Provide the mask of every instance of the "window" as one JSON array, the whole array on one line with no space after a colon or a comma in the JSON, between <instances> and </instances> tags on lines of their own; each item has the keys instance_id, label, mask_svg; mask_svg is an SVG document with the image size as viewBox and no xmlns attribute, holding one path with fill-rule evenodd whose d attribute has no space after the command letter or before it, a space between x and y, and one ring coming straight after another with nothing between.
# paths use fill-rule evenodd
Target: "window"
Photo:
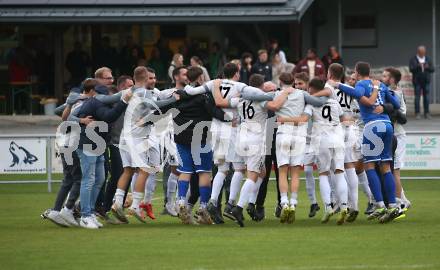
<instances>
[{"instance_id":1,"label":"window","mask_svg":"<svg viewBox=\"0 0 440 270\"><path fill-rule=\"evenodd\" d=\"M348 15L344 17L343 34L343 47L377 47L377 32L376 15L358 15L354 16L352 15Z\"/></svg>"}]
</instances>

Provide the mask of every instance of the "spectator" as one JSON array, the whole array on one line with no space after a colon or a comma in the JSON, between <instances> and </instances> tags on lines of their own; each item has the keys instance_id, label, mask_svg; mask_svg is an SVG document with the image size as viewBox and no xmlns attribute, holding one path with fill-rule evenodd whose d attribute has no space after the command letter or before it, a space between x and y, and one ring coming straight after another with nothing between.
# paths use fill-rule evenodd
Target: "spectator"
<instances>
[{"instance_id":1,"label":"spectator","mask_svg":"<svg viewBox=\"0 0 440 270\"><path fill-rule=\"evenodd\" d=\"M152 49L151 56L148 62L148 66L156 71L156 75L158 79L158 81L165 81L167 77L166 76L166 67L163 63L161 59L161 57L160 50L156 47L155 47Z\"/></svg>"},{"instance_id":2,"label":"spectator","mask_svg":"<svg viewBox=\"0 0 440 270\"><path fill-rule=\"evenodd\" d=\"M172 75L173 71L175 68L183 66L183 63L184 59L182 54L178 53L176 53L175 55L174 53L173 59L170 66L168 70L168 75L172 82L174 82L173 76Z\"/></svg>"},{"instance_id":3,"label":"spectator","mask_svg":"<svg viewBox=\"0 0 440 270\"><path fill-rule=\"evenodd\" d=\"M243 53L241 61L240 76L240 82L247 84L249 83L249 78L251 74L253 57L251 53L246 52L244 53Z\"/></svg>"},{"instance_id":4,"label":"spectator","mask_svg":"<svg viewBox=\"0 0 440 270\"><path fill-rule=\"evenodd\" d=\"M307 50L307 54L306 58L305 58L300 61L299 61L294 70L293 73L305 72L309 75L309 79L311 80L316 77L317 77L321 80L326 80L326 72L324 64L322 62L317 56L316 50L312 48L311 48Z\"/></svg>"},{"instance_id":5,"label":"spectator","mask_svg":"<svg viewBox=\"0 0 440 270\"><path fill-rule=\"evenodd\" d=\"M336 63L343 65L343 60L340 55L335 46L330 46L327 54L323 56L322 61L325 66L326 70L328 70L328 68L331 64Z\"/></svg>"},{"instance_id":6,"label":"spectator","mask_svg":"<svg viewBox=\"0 0 440 270\"><path fill-rule=\"evenodd\" d=\"M116 68L117 64L117 53L116 49L110 46L110 38L106 36L102 38L101 43L99 47L95 53L94 65L94 69L96 69L103 66L106 66L113 70Z\"/></svg>"},{"instance_id":7,"label":"spectator","mask_svg":"<svg viewBox=\"0 0 440 270\"><path fill-rule=\"evenodd\" d=\"M204 67L202 62L200 58L197 56L192 56L190 60L190 65L193 67L197 67L201 68L203 72L203 76L204 82L210 81L210 77L208 72L206 68Z\"/></svg>"},{"instance_id":8,"label":"spectator","mask_svg":"<svg viewBox=\"0 0 440 270\"><path fill-rule=\"evenodd\" d=\"M258 61L253 65L251 70L251 74L259 74L264 76L266 82L267 81L271 81L272 79L272 67L268 60L268 55L267 50L263 49L262 49L258 51Z\"/></svg>"},{"instance_id":9,"label":"spectator","mask_svg":"<svg viewBox=\"0 0 440 270\"><path fill-rule=\"evenodd\" d=\"M131 36L127 36L126 41L126 45L121 49L120 54L120 73L123 74L132 74L134 69L136 66L139 59L145 59L145 54L143 49L139 45L135 44L132 37Z\"/></svg>"},{"instance_id":10,"label":"spectator","mask_svg":"<svg viewBox=\"0 0 440 270\"><path fill-rule=\"evenodd\" d=\"M74 50L68 54L66 60L66 65L67 70L71 73L70 84L73 86L79 86L83 80L87 77L87 69L90 65L90 56L86 52L82 50L82 46L80 42L74 42Z\"/></svg>"},{"instance_id":11,"label":"spectator","mask_svg":"<svg viewBox=\"0 0 440 270\"><path fill-rule=\"evenodd\" d=\"M287 64L287 61L285 53L279 48L279 44L277 39L273 39L270 41L270 45L269 52L270 58L272 61L276 54L278 54L282 64Z\"/></svg>"},{"instance_id":12,"label":"spectator","mask_svg":"<svg viewBox=\"0 0 440 270\"><path fill-rule=\"evenodd\" d=\"M420 95L423 90L423 99L424 115L426 119L431 119L431 116L429 112L429 97L431 73L434 72L434 67L432 62L430 58L426 54L426 50L425 46L419 46L417 50L417 54L410 59L409 68L413 76L413 81L415 93L415 107L416 119L421 119L420 110Z\"/></svg>"},{"instance_id":13,"label":"spectator","mask_svg":"<svg viewBox=\"0 0 440 270\"><path fill-rule=\"evenodd\" d=\"M217 77L219 72L223 66L226 61L225 57L221 50L220 45L218 42L214 42L211 47L211 52L209 55L208 60L210 73L210 77L215 78Z\"/></svg>"},{"instance_id":14,"label":"spectator","mask_svg":"<svg viewBox=\"0 0 440 270\"><path fill-rule=\"evenodd\" d=\"M279 76L283 73L285 72L290 73L292 72L295 66L294 64L290 63L283 63L281 58L281 54L279 52L275 52L275 53L272 59L272 82L273 82L278 86L280 86Z\"/></svg>"}]
</instances>

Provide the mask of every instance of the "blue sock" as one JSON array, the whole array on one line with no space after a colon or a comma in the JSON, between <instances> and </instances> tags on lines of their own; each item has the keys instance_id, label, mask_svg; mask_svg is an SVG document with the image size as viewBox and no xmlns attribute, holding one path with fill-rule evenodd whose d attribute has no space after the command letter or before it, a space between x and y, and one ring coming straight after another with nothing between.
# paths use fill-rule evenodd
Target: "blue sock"
<instances>
[{"instance_id":1,"label":"blue sock","mask_svg":"<svg viewBox=\"0 0 440 270\"><path fill-rule=\"evenodd\" d=\"M381 188L381 183L378 175L375 169L369 169L371 170L366 170L366 172L370 189L376 202L383 202L383 198Z\"/></svg>"},{"instance_id":2,"label":"blue sock","mask_svg":"<svg viewBox=\"0 0 440 270\"><path fill-rule=\"evenodd\" d=\"M179 180L178 183L178 198L181 200L185 200L186 198L187 193L189 188L189 181L185 181Z\"/></svg>"},{"instance_id":3,"label":"blue sock","mask_svg":"<svg viewBox=\"0 0 440 270\"><path fill-rule=\"evenodd\" d=\"M206 206L210 198L211 194L211 187L207 186L200 186L199 188L200 198L200 202L201 206Z\"/></svg>"},{"instance_id":4,"label":"blue sock","mask_svg":"<svg viewBox=\"0 0 440 270\"><path fill-rule=\"evenodd\" d=\"M395 191L396 189L395 184L395 180L393 174L389 171L383 175L384 177L384 185L386 190L385 190L388 200L390 204L395 204L396 202L396 198Z\"/></svg>"}]
</instances>

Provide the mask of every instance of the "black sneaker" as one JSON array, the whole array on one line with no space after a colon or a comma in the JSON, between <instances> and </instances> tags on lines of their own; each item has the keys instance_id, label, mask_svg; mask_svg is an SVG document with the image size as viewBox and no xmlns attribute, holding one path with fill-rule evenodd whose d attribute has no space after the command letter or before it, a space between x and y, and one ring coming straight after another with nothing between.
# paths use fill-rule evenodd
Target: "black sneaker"
<instances>
[{"instance_id":1,"label":"black sneaker","mask_svg":"<svg viewBox=\"0 0 440 270\"><path fill-rule=\"evenodd\" d=\"M235 220L240 227L244 227L244 225L243 208L242 208L238 206L234 206L232 210L232 215L235 219Z\"/></svg>"},{"instance_id":2,"label":"black sneaker","mask_svg":"<svg viewBox=\"0 0 440 270\"><path fill-rule=\"evenodd\" d=\"M282 208L281 207L278 203L275 209L275 213L274 214L276 218L280 218Z\"/></svg>"},{"instance_id":3,"label":"black sneaker","mask_svg":"<svg viewBox=\"0 0 440 270\"><path fill-rule=\"evenodd\" d=\"M369 215L373 213L375 209L374 204L370 202L368 202L367 207L364 213L365 215Z\"/></svg>"},{"instance_id":4,"label":"black sneaker","mask_svg":"<svg viewBox=\"0 0 440 270\"><path fill-rule=\"evenodd\" d=\"M234 206L232 204L228 203L226 203L223 213L224 216L232 220L233 221L235 221L235 217L232 214L232 210Z\"/></svg>"},{"instance_id":5,"label":"black sneaker","mask_svg":"<svg viewBox=\"0 0 440 270\"><path fill-rule=\"evenodd\" d=\"M251 219L255 221L256 215L256 213L255 204L251 203L249 203L247 208L246 210L248 214L251 218Z\"/></svg>"},{"instance_id":6,"label":"black sneaker","mask_svg":"<svg viewBox=\"0 0 440 270\"><path fill-rule=\"evenodd\" d=\"M314 217L316 214L320 209L319 205L316 202L315 204L311 204L310 208L309 217L310 218Z\"/></svg>"},{"instance_id":7,"label":"black sneaker","mask_svg":"<svg viewBox=\"0 0 440 270\"><path fill-rule=\"evenodd\" d=\"M218 207L216 206L211 202L209 202L207 206L207 210L210 216L212 221L216 224L223 224L224 222L223 218L222 218L221 214L218 210Z\"/></svg>"},{"instance_id":8,"label":"black sneaker","mask_svg":"<svg viewBox=\"0 0 440 270\"><path fill-rule=\"evenodd\" d=\"M264 220L265 216L265 210L263 206L256 206L255 222L256 221L258 222Z\"/></svg>"},{"instance_id":9,"label":"black sneaker","mask_svg":"<svg viewBox=\"0 0 440 270\"><path fill-rule=\"evenodd\" d=\"M347 222L351 223L355 221L359 213L358 211L354 210L352 210L350 209L346 218L346 222Z\"/></svg>"}]
</instances>

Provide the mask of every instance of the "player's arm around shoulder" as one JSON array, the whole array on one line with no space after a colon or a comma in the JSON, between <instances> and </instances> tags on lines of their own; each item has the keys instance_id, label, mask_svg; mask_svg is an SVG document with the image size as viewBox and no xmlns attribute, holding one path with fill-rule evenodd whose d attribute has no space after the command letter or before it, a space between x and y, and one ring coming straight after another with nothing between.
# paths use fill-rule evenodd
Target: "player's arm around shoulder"
<instances>
[{"instance_id":1,"label":"player's arm around shoulder","mask_svg":"<svg viewBox=\"0 0 440 270\"><path fill-rule=\"evenodd\" d=\"M273 101L267 101L265 104L265 108L272 111L277 111L281 109L287 99L288 95L294 91L294 89L292 88L286 88L280 92Z\"/></svg>"},{"instance_id":2,"label":"player's arm around shoulder","mask_svg":"<svg viewBox=\"0 0 440 270\"><path fill-rule=\"evenodd\" d=\"M313 106L309 104L307 106L306 104L304 111L300 116L294 117L286 117L278 116L277 118L277 122L281 124L289 124L298 125L307 123L309 119L313 114Z\"/></svg>"},{"instance_id":3,"label":"player's arm around shoulder","mask_svg":"<svg viewBox=\"0 0 440 270\"><path fill-rule=\"evenodd\" d=\"M373 80L373 90L370 96L368 97L364 95L363 96L359 98L359 102L366 106L372 106L376 104L377 98L379 93L380 81L376 80ZM364 85L359 85L362 86Z\"/></svg>"}]
</instances>

